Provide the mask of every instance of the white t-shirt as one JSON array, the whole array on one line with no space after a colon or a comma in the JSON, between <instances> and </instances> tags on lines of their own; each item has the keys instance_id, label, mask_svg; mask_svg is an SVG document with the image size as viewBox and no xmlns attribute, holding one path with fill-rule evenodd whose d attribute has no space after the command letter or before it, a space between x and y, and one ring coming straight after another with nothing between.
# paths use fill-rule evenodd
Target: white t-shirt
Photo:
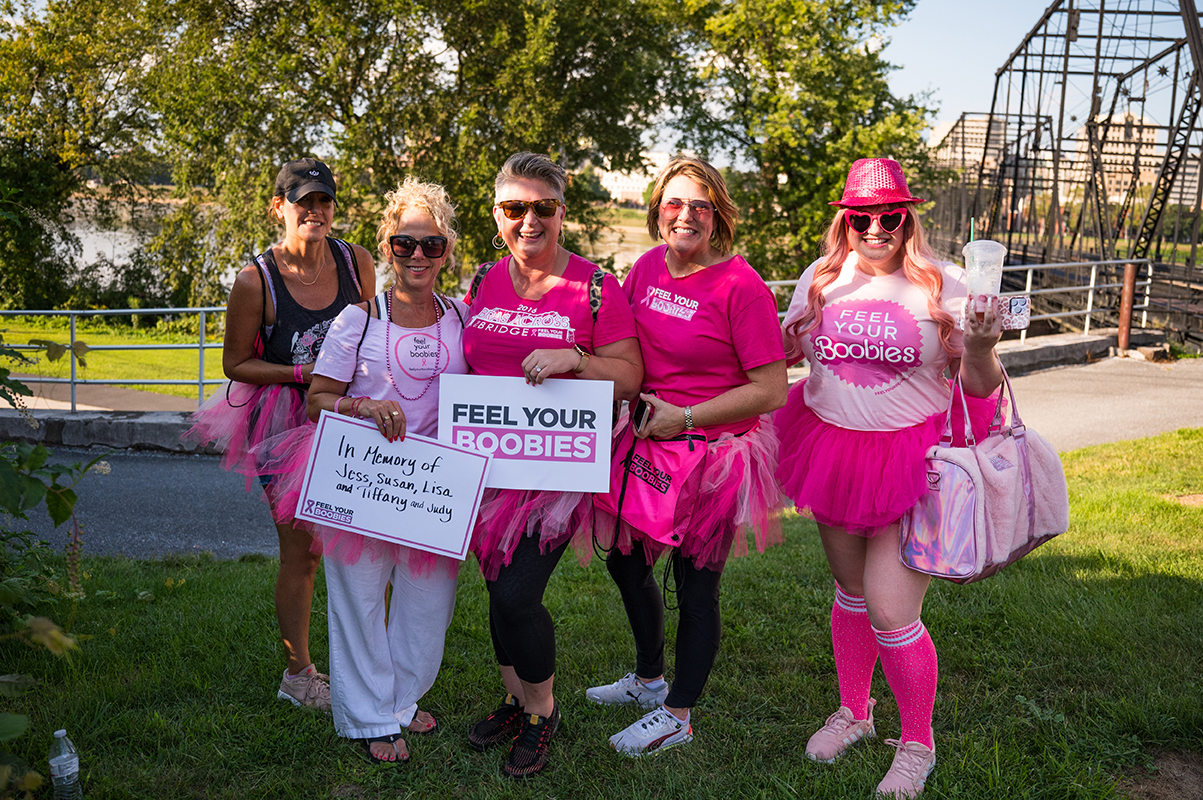
<instances>
[{"instance_id":1,"label":"white t-shirt","mask_svg":"<svg viewBox=\"0 0 1203 800\"><path fill-rule=\"evenodd\" d=\"M469 370L463 356L461 319L468 320L468 309L460 300L450 299L455 308L448 308L442 313L441 324L419 329L402 328L379 318L368 319L366 335L364 329L366 312L356 305L347 306L333 322L314 367L313 372L348 384L348 396L364 396L379 400L397 400L406 416L406 432L436 438L438 425L438 374L464 374ZM386 340L393 353L386 354ZM435 378L427 390L428 379Z\"/></svg>"},{"instance_id":2,"label":"white t-shirt","mask_svg":"<svg viewBox=\"0 0 1203 800\"><path fill-rule=\"evenodd\" d=\"M839 277L826 288L821 325L800 338L803 351L811 370L804 389L806 404L824 421L847 429L873 431L901 430L946 410L950 383L940 375L950 360L940 343L937 324L930 318L926 293L907 279L901 269L887 276L871 276L856 269L857 256L852 252L843 264ZM943 271L941 307L955 318L968 291L963 270L954 264L936 261ZM786 327L803 315L817 260L800 277L784 323ZM962 332L955 327L949 342L958 355L962 349Z\"/></svg>"}]
</instances>

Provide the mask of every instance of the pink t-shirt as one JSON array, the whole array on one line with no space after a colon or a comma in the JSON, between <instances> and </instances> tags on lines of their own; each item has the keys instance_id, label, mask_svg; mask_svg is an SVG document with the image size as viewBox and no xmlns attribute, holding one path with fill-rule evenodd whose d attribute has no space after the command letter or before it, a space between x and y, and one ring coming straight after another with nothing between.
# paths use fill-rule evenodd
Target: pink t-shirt
<instances>
[{"instance_id":1,"label":"pink t-shirt","mask_svg":"<svg viewBox=\"0 0 1203 800\"><path fill-rule=\"evenodd\" d=\"M590 307L590 277L598 267L579 256L571 255L567 268L557 283L538 300L521 299L514 290L508 269L510 257L503 258L489 270L471 301L470 315L464 338L464 354L474 374L522 377L522 360L536 349L570 348L578 344L590 354L603 346L635 336L635 327L630 308L615 277L607 273L603 279L601 304L595 325ZM569 372L553 376L557 378L578 378L576 374Z\"/></svg>"},{"instance_id":2,"label":"pink t-shirt","mask_svg":"<svg viewBox=\"0 0 1203 800\"><path fill-rule=\"evenodd\" d=\"M838 278L826 289L821 325L800 339L811 372L804 389L806 404L824 421L847 429L871 431L892 431L915 425L948 408L949 383L941 374L950 360L939 342L938 327L929 314L926 293L907 279L901 270L886 276L870 276L856 268L857 258L854 252L845 260ZM955 318L967 290L963 270L951 263L937 262L943 273L941 307ZM803 315L817 262L806 269L799 280L784 322L787 326ZM962 350L962 332L954 327L949 343L957 354Z\"/></svg>"},{"instance_id":3,"label":"pink t-shirt","mask_svg":"<svg viewBox=\"0 0 1203 800\"><path fill-rule=\"evenodd\" d=\"M665 244L646 252L635 262L623 285L635 315L645 369L644 390L653 389L667 401L679 406L696 405L749 382L746 371L784 359L775 300L761 276L739 255L682 278L673 278L665 264ZM723 432L739 433L751 429L756 418L706 427L707 438L713 439Z\"/></svg>"},{"instance_id":4,"label":"pink t-shirt","mask_svg":"<svg viewBox=\"0 0 1203 800\"><path fill-rule=\"evenodd\" d=\"M379 318L368 319L366 335L364 329L366 312L356 305L346 306L334 321L327 335L314 367L315 373L349 384L348 395L398 401L405 415L407 433L437 438L439 374L463 374L469 372L462 350L463 331L459 319L467 320L467 308L460 300L450 299L455 308L445 309L439 324L420 329L403 328Z\"/></svg>"}]
</instances>

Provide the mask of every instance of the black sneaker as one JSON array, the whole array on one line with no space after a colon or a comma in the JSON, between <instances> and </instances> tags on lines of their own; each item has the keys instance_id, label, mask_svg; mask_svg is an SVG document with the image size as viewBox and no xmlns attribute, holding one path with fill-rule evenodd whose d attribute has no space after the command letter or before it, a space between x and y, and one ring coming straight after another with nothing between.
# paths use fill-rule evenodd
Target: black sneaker
<instances>
[{"instance_id":1,"label":"black sneaker","mask_svg":"<svg viewBox=\"0 0 1203 800\"><path fill-rule=\"evenodd\" d=\"M471 726L468 733L469 744L477 751L483 751L495 745L512 741L520 733L524 719L523 710L513 695L507 694L501 706L485 718Z\"/></svg>"},{"instance_id":2,"label":"black sneaker","mask_svg":"<svg viewBox=\"0 0 1203 800\"><path fill-rule=\"evenodd\" d=\"M547 754L551 740L557 731L561 720L557 701L550 716L542 717L532 714L522 719L522 729L511 745L504 767L506 774L516 778L523 778L534 774L545 768L547 761Z\"/></svg>"}]
</instances>

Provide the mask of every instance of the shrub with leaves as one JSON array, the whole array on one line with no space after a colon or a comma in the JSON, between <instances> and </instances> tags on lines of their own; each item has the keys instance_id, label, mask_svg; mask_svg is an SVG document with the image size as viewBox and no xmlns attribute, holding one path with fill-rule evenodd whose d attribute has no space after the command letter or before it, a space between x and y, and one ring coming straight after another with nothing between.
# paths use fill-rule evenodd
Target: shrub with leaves
<instances>
[{"instance_id":1,"label":"shrub with leaves","mask_svg":"<svg viewBox=\"0 0 1203 800\"><path fill-rule=\"evenodd\" d=\"M84 597L81 579L82 528L73 511L77 499L74 489L88 471L108 472L108 466L99 456L86 463L60 464L50 462L51 452L40 444L0 443L0 578L0 638L18 639L33 647L43 647L62 657L77 646L76 640L46 616L35 616L33 612L66 599L74 601ZM0 748L0 798L32 798L45 779L18 757ZM44 504L56 528L71 520L65 576L60 575L48 545L19 523L28 520L28 512ZM21 398L30 395L28 387L11 377L8 369L0 367L0 396L32 421L32 416L25 410ZM0 712L0 745L21 736L30 724L25 715ZM0 676L0 698L12 698L36 682L31 676L14 674ZM17 361L23 357L0 342L0 356Z\"/></svg>"}]
</instances>

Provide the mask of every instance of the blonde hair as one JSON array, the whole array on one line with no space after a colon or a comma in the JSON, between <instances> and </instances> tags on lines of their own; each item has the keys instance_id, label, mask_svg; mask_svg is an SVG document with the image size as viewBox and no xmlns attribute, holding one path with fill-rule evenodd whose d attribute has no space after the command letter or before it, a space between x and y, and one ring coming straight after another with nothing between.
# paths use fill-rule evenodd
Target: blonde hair
<instances>
[{"instance_id":1,"label":"blonde hair","mask_svg":"<svg viewBox=\"0 0 1203 800\"><path fill-rule=\"evenodd\" d=\"M942 308L943 273L927 241L923 227L914 212L916 203L906 203L907 213L903 226L904 244L902 254L902 271L906 278L925 292L930 316L937 324L940 343L949 358L958 358L961 354L952 348L950 340L954 327L953 317ZM820 326L825 298L823 293L838 277L851 249L847 236L845 209L840 208L828 228L824 247L825 255L816 266L803 315L786 328L787 359L791 364L802 356L801 337Z\"/></svg>"},{"instance_id":2,"label":"blonde hair","mask_svg":"<svg viewBox=\"0 0 1203 800\"><path fill-rule=\"evenodd\" d=\"M660 237L658 226L660 204L663 198L666 185L676 176L683 175L704 187L715 209L715 224L710 240L710 246L720 254L731 252L738 214L721 174L710 164L698 158L677 156L668 163L656 179L648 204L647 229L653 240Z\"/></svg>"},{"instance_id":3,"label":"blonde hair","mask_svg":"<svg viewBox=\"0 0 1203 800\"><path fill-rule=\"evenodd\" d=\"M377 234L378 247L385 260L391 262L391 248L388 240L395 233L398 223L406 211L416 209L424 211L431 217L439 231L448 240L447 265L453 265L452 256L458 236L454 228L455 210L444 187L438 184L424 182L413 176L407 176L396 188L385 195L386 206Z\"/></svg>"}]
</instances>

